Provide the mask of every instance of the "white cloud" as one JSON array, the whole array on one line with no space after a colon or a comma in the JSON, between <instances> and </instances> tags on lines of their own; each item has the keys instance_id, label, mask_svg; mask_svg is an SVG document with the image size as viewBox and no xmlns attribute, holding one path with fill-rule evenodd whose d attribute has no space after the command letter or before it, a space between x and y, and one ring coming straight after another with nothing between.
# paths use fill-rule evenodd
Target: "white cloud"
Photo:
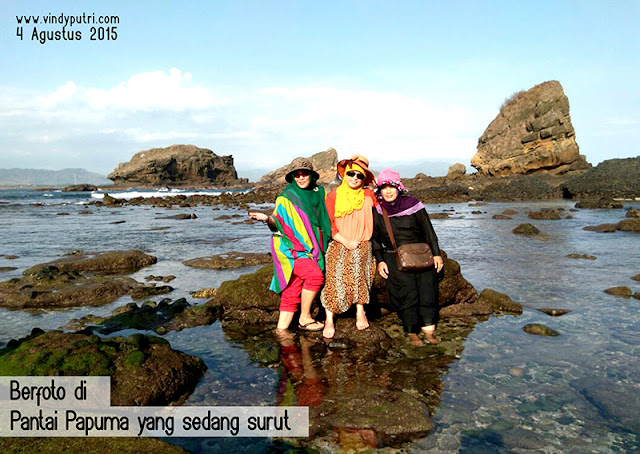
<instances>
[{"instance_id":1,"label":"white cloud","mask_svg":"<svg viewBox=\"0 0 640 454\"><path fill-rule=\"evenodd\" d=\"M57 154L53 166L77 165L97 169L86 162L102 162L102 172L107 173L119 162L128 160L135 151L152 147L163 147L178 143L190 143L211 149L220 154L233 154L237 163L258 163L268 166L279 166L297 156L309 155L334 146L341 157L357 153L367 156L375 168L375 162L412 162L433 159L456 161L469 159L475 152L477 138L486 127L487 113L449 105L440 105L428 99L407 96L390 91L356 90L322 86L300 87L269 87L251 91L242 88L224 87L225 100L213 94L224 88L198 84L190 73L175 69L136 74L112 87L84 87L80 81L70 81L50 93L21 93L19 97L10 89L0 88L0 115L3 119L0 136L7 146L31 151L45 163L50 149L67 150L68 162L64 161L65 153ZM0 150L0 158L7 154L8 150ZM34 165L26 161L24 167Z\"/></svg>"},{"instance_id":2,"label":"white cloud","mask_svg":"<svg viewBox=\"0 0 640 454\"><path fill-rule=\"evenodd\" d=\"M118 86L108 89L89 88L86 92L86 99L89 105L94 109L114 108L127 110L131 109L144 110L164 109L171 110L204 109L223 102L215 98L208 88L191 85L192 76L189 72L183 73L178 69L172 67L167 75L164 71L147 72L131 76L127 82L121 82Z\"/></svg>"},{"instance_id":3,"label":"white cloud","mask_svg":"<svg viewBox=\"0 0 640 454\"><path fill-rule=\"evenodd\" d=\"M68 81L67 83L59 88L54 92L48 95L44 96L38 98L39 103L42 107L46 109L54 107L59 104L71 98L76 94L78 90L76 85L73 81Z\"/></svg>"},{"instance_id":4,"label":"white cloud","mask_svg":"<svg viewBox=\"0 0 640 454\"><path fill-rule=\"evenodd\" d=\"M362 153L371 159L389 160L395 158L405 161L430 158L447 159L451 156L459 158L469 158L474 154L478 133L484 127L482 115L459 108L448 106L434 106L421 99L411 98L392 92L358 91L321 87L287 89L279 86L260 90L260 94L265 98L264 105L278 106L252 118L252 128L257 131L278 131L290 141L303 141L314 138L323 138L342 154Z\"/></svg>"}]
</instances>

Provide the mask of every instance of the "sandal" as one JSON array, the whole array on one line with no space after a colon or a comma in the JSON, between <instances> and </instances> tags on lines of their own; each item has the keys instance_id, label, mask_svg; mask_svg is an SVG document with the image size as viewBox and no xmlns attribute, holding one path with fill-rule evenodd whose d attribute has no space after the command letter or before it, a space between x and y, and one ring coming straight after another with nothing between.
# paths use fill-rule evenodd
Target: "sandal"
<instances>
[{"instance_id":1,"label":"sandal","mask_svg":"<svg viewBox=\"0 0 640 454\"><path fill-rule=\"evenodd\" d=\"M298 324L298 329L311 332L315 332L320 331L324 329L324 324L318 321L314 320L310 322L303 325L304 324ZM311 325L315 325L313 324L318 324L319 326L315 328L311 328Z\"/></svg>"}]
</instances>

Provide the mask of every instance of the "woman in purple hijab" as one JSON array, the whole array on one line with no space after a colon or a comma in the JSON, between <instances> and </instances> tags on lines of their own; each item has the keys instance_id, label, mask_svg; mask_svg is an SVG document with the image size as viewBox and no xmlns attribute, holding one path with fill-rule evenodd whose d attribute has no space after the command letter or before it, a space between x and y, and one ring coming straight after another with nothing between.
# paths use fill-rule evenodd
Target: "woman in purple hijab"
<instances>
[{"instance_id":1,"label":"woman in purple hijab","mask_svg":"<svg viewBox=\"0 0 640 454\"><path fill-rule=\"evenodd\" d=\"M401 181L398 173L390 169L385 169L378 175L376 191L380 204L373 209L374 221L373 252L377 261L379 274L387 280L387 291L391 305L397 312L411 343L416 346L424 345L418 334L423 333L427 343L436 344L440 342L435 336L435 332L438 315L438 273L442 270L444 262L441 256L437 237L424 206L418 199L405 195L407 191ZM404 244L426 242L430 245L434 258L434 266L422 271L401 271L397 268L395 253L385 223L382 208L386 209L397 247Z\"/></svg>"}]
</instances>

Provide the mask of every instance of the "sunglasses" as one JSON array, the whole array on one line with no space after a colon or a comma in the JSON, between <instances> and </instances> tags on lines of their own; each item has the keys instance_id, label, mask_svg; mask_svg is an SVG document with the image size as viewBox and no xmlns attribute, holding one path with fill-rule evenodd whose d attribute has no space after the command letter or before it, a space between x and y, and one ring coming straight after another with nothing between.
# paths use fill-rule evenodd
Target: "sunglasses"
<instances>
[{"instance_id":1,"label":"sunglasses","mask_svg":"<svg viewBox=\"0 0 640 454\"><path fill-rule=\"evenodd\" d=\"M359 172L353 171L347 171L346 174L349 177L355 177L360 180L364 180L365 179L365 175Z\"/></svg>"},{"instance_id":2,"label":"sunglasses","mask_svg":"<svg viewBox=\"0 0 640 454\"><path fill-rule=\"evenodd\" d=\"M294 178L298 178L305 177L309 176L311 174L307 171L303 170L299 170L294 173Z\"/></svg>"}]
</instances>

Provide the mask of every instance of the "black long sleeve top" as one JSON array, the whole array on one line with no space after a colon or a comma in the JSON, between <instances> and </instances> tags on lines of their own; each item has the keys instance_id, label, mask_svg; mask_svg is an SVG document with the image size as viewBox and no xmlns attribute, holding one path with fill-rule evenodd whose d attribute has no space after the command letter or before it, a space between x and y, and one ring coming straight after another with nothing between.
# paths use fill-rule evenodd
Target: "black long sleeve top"
<instances>
[{"instance_id":1,"label":"black long sleeve top","mask_svg":"<svg viewBox=\"0 0 640 454\"><path fill-rule=\"evenodd\" d=\"M440 255L440 251L437 237L425 208L413 214L389 218L397 246L412 243L427 242L430 246L434 256ZM393 249L385 224L383 215L379 214L374 206L373 210L374 226L374 231L372 239L373 245L373 253L378 263L384 260L384 253Z\"/></svg>"}]
</instances>

